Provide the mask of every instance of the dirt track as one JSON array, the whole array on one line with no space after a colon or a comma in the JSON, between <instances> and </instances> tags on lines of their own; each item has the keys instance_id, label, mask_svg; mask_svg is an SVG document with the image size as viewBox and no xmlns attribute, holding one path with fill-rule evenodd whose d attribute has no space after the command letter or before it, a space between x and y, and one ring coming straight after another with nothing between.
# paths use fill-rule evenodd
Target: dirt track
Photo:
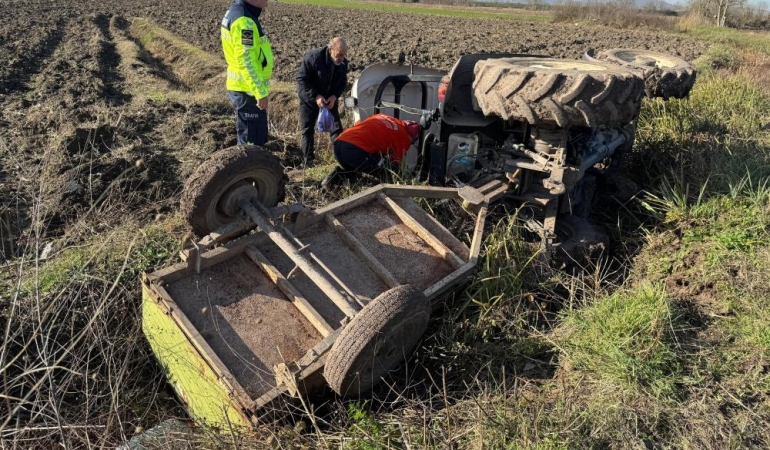
<instances>
[{"instance_id":1,"label":"dirt track","mask_svg":"<svg viewBox=\"0 0 770 450\"><path fill-rule=\"evenodd\" d=\"M61 236L70 220L90 213L101 224L117 222L125 213L154 218L155 213L175 212L182 181L211 152L234 144L233 121L229 107L225 102L198 102L186 93L192 90L170 74L168 62L152 57L126 31L130 18L147 17L191 43L219 57L218 25L229 1L197 2L196 6L177 0L163 2L117 0L104 7L81 0L70 0L68 6L51 9L48 2L11 0L0 5L0 15L14 18L0 27L0 209L8 210L15 234L22 233L36 220L43 224L44 236ZM324 43L331 35L342 34L350 41L353 73L377 61L394 60L401 49L414 64L449 69L459 54L485 51L530 52L577 59L587 48L635 47L667 52L692 60L705 46L690 39L636 31L620 31L564 25L411 15L271 3L263 20L273 43L277 59L275 77L291 83L298 62L305 50ZM284 138L283 148L295 149L296 119L293 115L294 96L289 92L274 96L271 110L288 112L279 121L277 112L273 130ZM176 98L164 96L160 84L178 90ZM160 93L151 96L148 91L158 88ZM41 207L30 213L33 204Z\"/></svg>"}]
</instances>

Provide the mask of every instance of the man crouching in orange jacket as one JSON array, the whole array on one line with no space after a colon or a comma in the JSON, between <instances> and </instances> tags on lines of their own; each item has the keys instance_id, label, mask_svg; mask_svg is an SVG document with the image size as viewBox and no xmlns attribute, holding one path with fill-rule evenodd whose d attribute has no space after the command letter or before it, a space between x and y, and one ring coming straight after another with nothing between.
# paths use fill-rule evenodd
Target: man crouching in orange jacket
<instances>
[{"instance_id":1,"label":"man crouching in orange jacket","mask_svg":"<svg viewBox=\"0 0 770 450\"><path fill-rule=\"evenodd\" d=\"M383 114L375 114L358 123L354 127L344 130L336 139L334 143L334 155L339 165L322 181L322 187L331 188L340 185L346 180L352 180L360 173L366 173L376 176L380 176L385 173L387 159L394 165L399 165L412 143L419 137L420 127L418 123L407 120L403 121Z\"/></svg>"}]
</instances>

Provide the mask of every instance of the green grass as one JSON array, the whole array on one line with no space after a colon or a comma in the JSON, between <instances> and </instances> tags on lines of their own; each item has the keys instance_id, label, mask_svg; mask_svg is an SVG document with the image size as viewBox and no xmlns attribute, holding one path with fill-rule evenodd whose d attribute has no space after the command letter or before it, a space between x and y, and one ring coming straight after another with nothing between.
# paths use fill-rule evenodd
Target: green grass
<instances>
[{"instance_id":1,"label":"green grass","mask_svg":"<svg viewBox=\"0 0 770 450\"><path fill-rule=\"evenodd\" d=\"M770 56L770 36L765 32L757 32L755 33L743 31L727 27L699 26L689 32L696 37L710 42L729 45L732 49L752 50L764 53Z\"/></svg>"},{"instance_id":2,"label":"green grass","mask_svg":"<svg viewBox=\"0 0 770 450\"><path fill-rule=\"evenodd\" d=\"M38 270L27 271L28 277L22 281L20 288L22 295L32 295L37 294L44 295L59 287L63 282L79 275L83 274L86 268L86 263L89 259L87 252L83 249L67 249L47 263L44 261Z\"/></svg>"},{"instance_id":3,"label":"green grass","mask_svg":"<svg viewBox=\"0 0 770 450\"><path fill-rule=\"evenodd\" d=\"M49 261L41 261L38 270L27 270L20 286L20 293L26 297L34 297L43 296L63 290L70 286L86 282L96 273L101 280L112 280L119 276L122 281L134 280L143 271L152 270L171 258L178 245L174 236L168 233L168 228L152 223L134 233L134 227L130 226L74 248L66 249ZM124 261L128 261L127 265L123 267Z\"/></svg>"},{"instance_id":4,"label":"green grass","mask_svg":"<svg viewBox=\"0 0 770 450\"><path fill-rule=\"evenodd\" d=\"M283 2L291 4L301 4L334 7L370 10L387 12L420 14L469 18L494 18L498 19L530 21L546 22L550 20L550 15L545 13L515 12L494 12L478 10L462 9L458 7L433 7L416 4L406 3L379 3L361 2L342 0L282 0Z\"/></svg>"},{"instance_id":5,"label":"green grass","mask_svg":"<svg viewBox=\"0 0 770 450\"><path fill-rule=\"evenodd\" d=\"M630 159L631 170L648 189L649 211L660 220L675 221L688 217L683 208L718 194L727 194L749 179L754 186L761 186L770 174L770 156L767 150L770 143L770 132L765 128L770 119L770 99L745 75L719 73L715 71L707 71L699 76L688 100L648 100L643 104L634 152Z\"/></svg>"},{"instance_id":6,"label":"green grass","mask_svg":"<svg viewBox=\"0 0 770 450\"><path fill-rule=\"evenodd\" d=\"M585 308L567 311L552 338L565 357L562 364L568 364L576 370L582 371L614 390L634 391L646 391L656 397L672 397L677 394L676 381L680 370L673 338L677 327L678 314L661 285L644 283L639 286L598 299Z\"/></svg>"}]
</instances>

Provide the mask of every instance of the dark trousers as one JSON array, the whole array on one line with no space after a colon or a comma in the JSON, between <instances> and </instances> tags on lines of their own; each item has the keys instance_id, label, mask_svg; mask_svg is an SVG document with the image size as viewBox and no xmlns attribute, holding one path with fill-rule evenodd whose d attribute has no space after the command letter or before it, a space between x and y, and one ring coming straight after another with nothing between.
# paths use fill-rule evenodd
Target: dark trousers
<instances>
[{"instance_id":1,"label":"dark trousers","mask_svg":"<svg viewBox=\"0 0 770 450\"><path fill-rule=\"evenodd\" d=\"M314 137L316 127L316 123L320 109L315 102L308 102L300 98L299 106L300 112L300 122L302 129L302 133L301 148L303 156L307 159L311 159L315 158ZM339 101L338 100L330 111L334 119L335 125L335 130L329 134L333 141L343 131L338 108Z\"/></svg>"},{"instance_id":2,"label":"dark trousers","mask_svg":"<svg viewBox=\"0 0 770 450\"><path fill-rule=\"evenodd\" d=\"M334 155L339 164L345 171L352 172L361 172L373 175L378 176L384 172L386 161L381 154L375 153L369 153L357 146L346 142L338 140L334 142Z\"/></svg>"},{"instance_id":3,"label":"dark trousers","mask_svg":"<svg viewBox=\"0 0 770 450\"><path fill-rule=\"evenodd\" d=\"M267 110L262 110L258 108L256 98L242 92L232 91L228 91L228 95L236 113L236 128L238 144L243 145L251 144L263 146L267 140L268 134Z\"/></svg>"}]
</instances>

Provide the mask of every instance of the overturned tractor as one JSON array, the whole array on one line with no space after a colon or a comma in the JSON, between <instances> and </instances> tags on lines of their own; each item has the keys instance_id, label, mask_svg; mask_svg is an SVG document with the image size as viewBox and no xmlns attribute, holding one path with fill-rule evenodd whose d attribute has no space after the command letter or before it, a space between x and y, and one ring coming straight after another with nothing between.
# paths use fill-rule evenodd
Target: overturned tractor
<instances>
[{"instance_id":1,"label":"overturned tractor","mask_svg":"<svg viewBox=\"0 0 770 450\"><path fill-rule=\"evenodd\" d=\"M461 57L448 74L413 66L382 64L367 68L354 83L351 97L346 102L358 119L380 112L421 121L425 130L412 163L432 185L473 186L496 201L503 201L517 207L526 227L538 235L548 255L558 248L570 254L601 251L606 245L607 236L588 221L600 177L605 177L619 169L623 156L632 148L642 100L646 96L666 99L687 97L696 79L693 65L673 56L643 50L614 49L598 53L587 52L582 60L568 60L517 54L476 54Z\"/></svg>"}]
</instances>

